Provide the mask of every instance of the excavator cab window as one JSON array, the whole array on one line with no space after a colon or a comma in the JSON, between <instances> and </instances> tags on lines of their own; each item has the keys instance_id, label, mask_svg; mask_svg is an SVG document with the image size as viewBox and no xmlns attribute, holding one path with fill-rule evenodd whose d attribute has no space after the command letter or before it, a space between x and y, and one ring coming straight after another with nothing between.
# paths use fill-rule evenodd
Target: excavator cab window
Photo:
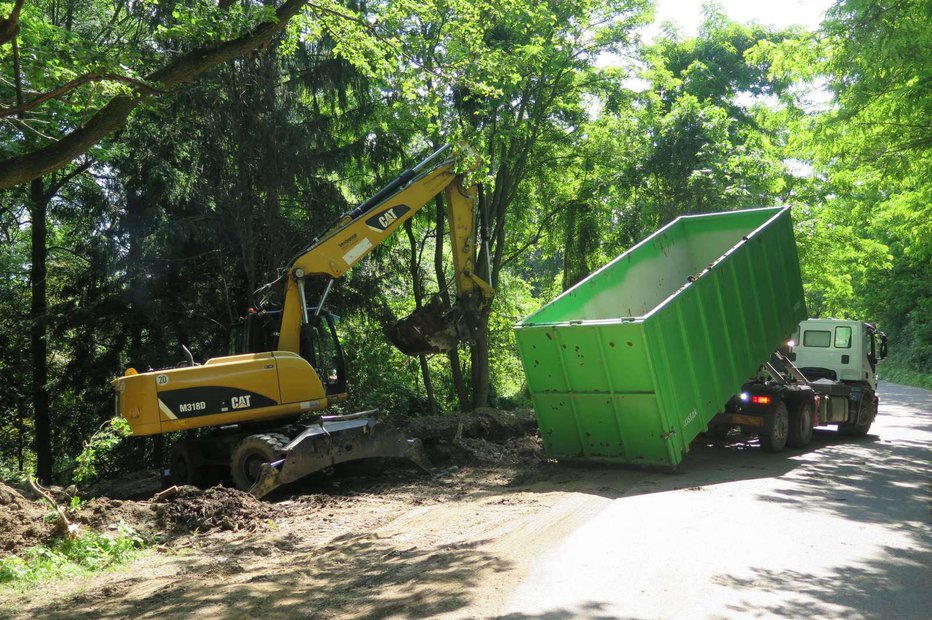
<instances>
[{"instance_id":1,"label":"excavator cab window","mask_svg":"<svg viewBox=\"0 0 932 620\"><path fill-rule=\"evenodd\" d=\"M328 312L324 311L318 315L310 317L310 322L302 327L301 355L306 359L317 372L325 388L327 394L337 394L346 392L346 378L344 354L336 333L334 316Z\"/></svg>"},{"instance_id":2,"label":"excavator cab window","mask_svg":"<svg viewBox=\"0 0 932 620\"><path fill-rule=\"evenodd\" d=\"M239 322L231 328L230 334L229 355L266 352L274 350L281 317L281 310L262 311L258 312L250 310Z\"/></svg>"}]
</instances>

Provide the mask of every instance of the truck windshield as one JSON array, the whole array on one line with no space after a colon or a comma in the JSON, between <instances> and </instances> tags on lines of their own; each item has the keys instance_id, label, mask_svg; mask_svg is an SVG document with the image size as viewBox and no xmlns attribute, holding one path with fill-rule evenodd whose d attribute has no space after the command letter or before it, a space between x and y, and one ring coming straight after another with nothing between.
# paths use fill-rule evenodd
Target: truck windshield
<instances>
[{"instance_id":1,"label":"truck windshield","mask_svg":"<svg viewBox=\"0 0 932 620\"><path fill-rule=\"evenodd\" d=\"M805 330L803 338L803 346L808 347L822 347L827 348L831 346L832 335L830 330Z\"/></svg>"}]
</instances>

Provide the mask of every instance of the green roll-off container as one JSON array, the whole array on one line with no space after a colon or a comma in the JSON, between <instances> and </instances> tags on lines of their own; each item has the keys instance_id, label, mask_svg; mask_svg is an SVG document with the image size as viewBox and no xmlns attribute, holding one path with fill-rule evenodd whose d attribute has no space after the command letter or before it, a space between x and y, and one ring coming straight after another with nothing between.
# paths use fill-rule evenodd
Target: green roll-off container
<instances>
[{"instance_id":1,"label":"green roll-off container","mask_svg":"<svg viewBox=\"0 0 932 620\"><path fill-rule=\"evenodd\" d=\"M547 454L554 458L674 466L680 463L691 442L777 347L786 342L806 315L800 271L788 206L679 217L520 322L515 328L520 353Z\"/></svg>"}]
</instances>

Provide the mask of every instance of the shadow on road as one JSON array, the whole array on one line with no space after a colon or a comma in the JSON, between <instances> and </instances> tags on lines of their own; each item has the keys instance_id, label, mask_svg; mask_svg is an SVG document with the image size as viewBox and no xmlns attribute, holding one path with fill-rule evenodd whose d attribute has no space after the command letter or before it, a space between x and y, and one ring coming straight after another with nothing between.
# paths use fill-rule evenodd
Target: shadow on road
<instances>
[{"instance_id":1,"label":"shadow on road","mask_svg":"<svg viewBox=\"0 0 932 620\"><path fill-rule=\"evenodd\" d=\"M730 589L749 592L749 596L759 596L759 592L789 593L793 596L781 596L781 602L761 609L759 604L744 602L728 605L731 615L742 616L763 615L791 618L917 618L928 617L928 590L915 584L930 584L932 553L928 548L905 551L885 546L882 557L850 565L838 566L827 573L823 569L817 575L804 570L775 570L755 568L751 575L742 577L722 576L715 578L714 582Z\"/></svg>"},{"instance_id":2,"label":"shadow on road","mask_svg":"<svg viewBox=\"0 0 932 620\"><path fill-rule=\"evenodd\" d=\"M122 618L143 616L181 618L198 615L204 617L240 617L317 618L347 617L370 619L387 617L422 618L453 612L471 603L471 592L484 572L509 570L509 563L477 549L487 541L428 549L401 550L371 535L348 535L333 540L321 551L299 551L285 540L259 546L243 541L219 546L208 556L193 560L180 572L187 577L184 582L161 583L153 578L148 592L141 596L133 581L125 581L71 601L83 614L62 607L60 602L38 610L38 617L58 619L85 618ZM255 556L273 557L280 554L289 554L284 566L277 562L261 563Z\"/></svg>"},{"instance_id":3,"label":"shadow on road","mask_svg":"<svg viewBox=\"0 0 932 620\"><path fill-rule=\"evenodd\" d=\"M496 620L619 620L618 616L606 611L607 604L598 602L581 603L573 607L550 610L537 614L530 614L517 612L496 617Z\"/></svg>"},{"instance_id":4,"label":"shadow on road","mask_svg":"<svg viewBox=\"0 0 932 620\"><path fill-rule=\"evenodd\" d=\"M883 428L883 437L873 432L865 437L844 436L833 429L816 429L811 443L804 449L771 454L762 450L756 438L737 436L724 441L714 441L701 436L693 442L684 460L675 471L606 464L548 462L535 469L516 473L510 486L538 492L573 491L594 494L613 499L621 497L763 478L778 478L792 474L796 484L777 495L765 498L769 501L814 505L867 521L884 519L884 503L922 497L922 482L932 474L932 414L932 392L881 382L881 413L876 427ZM901 482L903 471L911 472L916 485ZM870 469L857 463L871 463Z\"/></svg>"}]
</instances>

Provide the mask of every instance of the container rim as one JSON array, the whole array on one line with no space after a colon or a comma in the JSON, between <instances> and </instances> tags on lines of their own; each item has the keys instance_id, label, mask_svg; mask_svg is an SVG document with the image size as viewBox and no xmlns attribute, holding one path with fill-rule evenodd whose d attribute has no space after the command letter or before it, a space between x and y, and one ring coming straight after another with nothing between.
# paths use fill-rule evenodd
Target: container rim
<instances>
[{"instance_id":1,"label":"container rim","mask_svg":"<svg viewBox=\"0 0 932 620\"><path fill-rule=\"evenodd\" d=\"M774 221L792 210L789 205L777 205L769 207L762 207L729 211L721 211L710 213L681 215L631 247L623 253L570 288L514 325L515 330L537 327L548 327L578 325L585 326L612 325L624 323L639 323L649 318L664 308L677 296L701 278L705 276L716 266L733 253L738 248L757 235ZM554 303L571 293L597 274L611 267L641 246L659 236L682 220L703 218L738 213L760 212L761 211L771 211L775 214L751 232L743 236L741 240L718 257L697 275L689 280L645 314L631 317L620 317L607 319L575 320L552 322L540 322L526 321L531 317L545 307Z\"/></svg>"}]
</instances>

